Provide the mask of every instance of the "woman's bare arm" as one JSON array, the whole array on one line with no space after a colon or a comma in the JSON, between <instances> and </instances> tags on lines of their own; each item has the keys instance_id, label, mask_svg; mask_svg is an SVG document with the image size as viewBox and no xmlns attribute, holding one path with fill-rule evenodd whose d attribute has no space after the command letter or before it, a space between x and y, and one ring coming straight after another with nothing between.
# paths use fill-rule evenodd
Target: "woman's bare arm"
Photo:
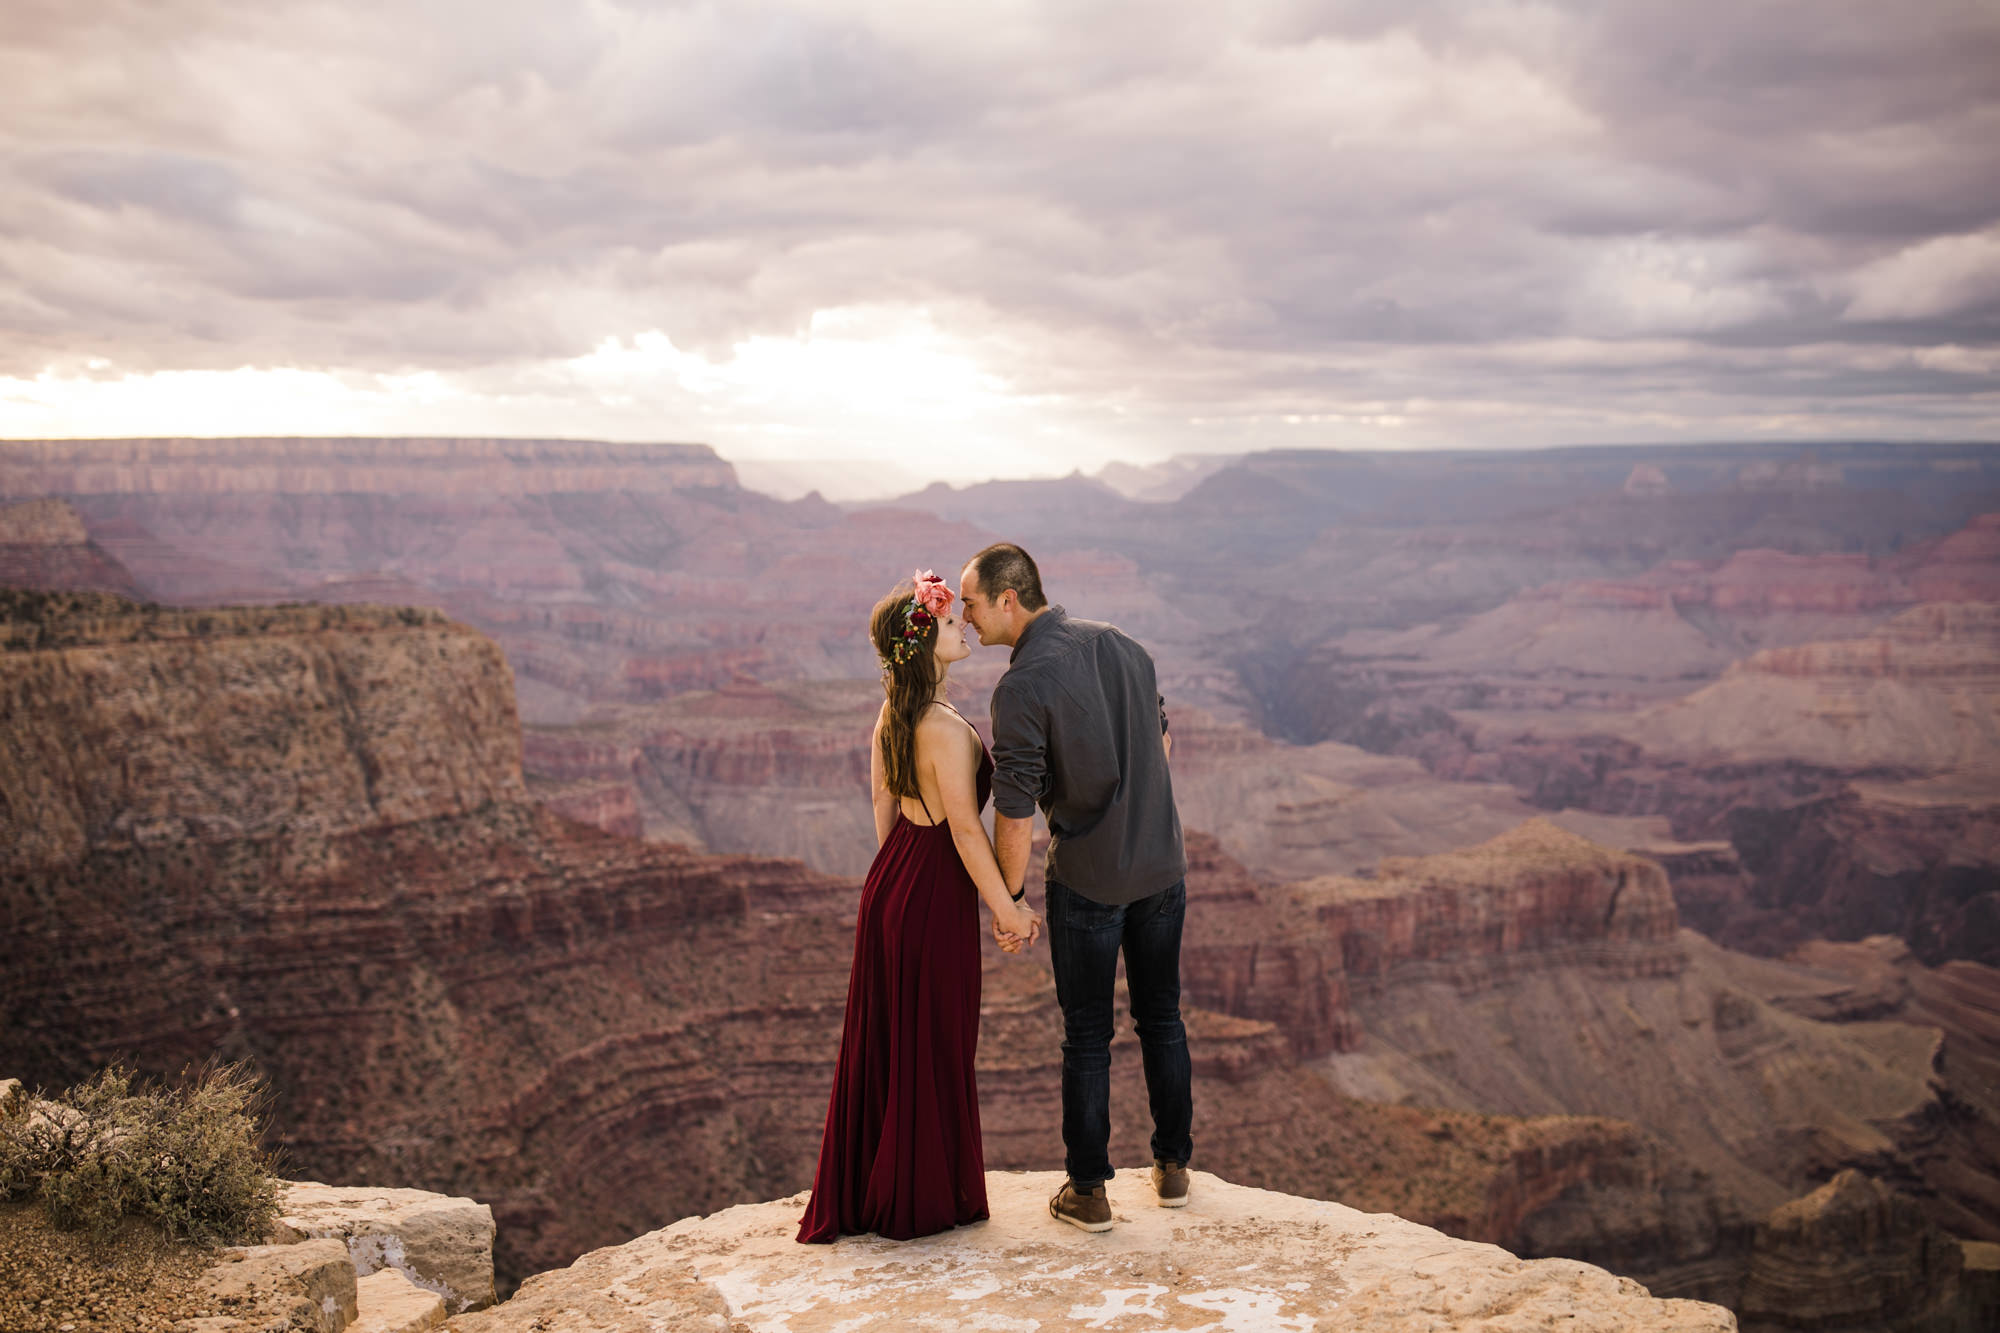
<instances>
[{"instance_id":1,"label":"woman's bare arm","mask_svg":"<svg viewBox=\"0 0 2000 1333\"><path fill-rule=\"evenodd\" d=\"M956 849L980 895L1002 930L1030 941L1039 933L1040 919L1022 903L1014 902L1005 884L977 807L976 778L980 752L978 737L957 717L935 712L920 725L918 736L920 769L927 769L935 780Z\"/></svg>"},{"instance_id":2,"label":"woman's bare arm","mask_svg":"<svg viewBox=\"0 0 2000 1333\"><path fill-rule=\"evenodd\" d=\"M887 714L886 702L870 738L870 783L874 825L879 850L893 829L900 810L899 800L887 789L880 742L881 733Z\"/></svg>"}]
</instances>

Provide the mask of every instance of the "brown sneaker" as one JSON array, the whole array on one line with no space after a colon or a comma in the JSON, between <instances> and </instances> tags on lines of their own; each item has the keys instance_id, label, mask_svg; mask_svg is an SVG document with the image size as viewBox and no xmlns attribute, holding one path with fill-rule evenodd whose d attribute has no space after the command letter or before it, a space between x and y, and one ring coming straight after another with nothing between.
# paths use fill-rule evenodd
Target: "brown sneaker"
<instances>
[{"instance_id":1,"label":"brown sneaker","mask_svg":"<svg viewBox=\"0 0 2000 1333\"><path fill-rule=\"evenodd\" d=\"M1188 1203L1190 1184L1189 1173L1183 1164L1163 1159L1156 1159L1151 1174L1152 1181L1160 1206L1171 1208L1183 1207Z\"/></svg>"},{"instance_id":2,"label":"brown sneaker","mask_svg":"<svg viewBox=\"0 0 2000 1333\"><path fill-rule=\"evenodd\" d=\"M1103 1184L1086 1191L1079 1191L1072 1182L1066 1181L1064 1185L1050 1201L1049 1208L1052 1217L1091 1233L1109 1231L1113 1225L1111 1208Z\"/></svg>"}]
</instances>

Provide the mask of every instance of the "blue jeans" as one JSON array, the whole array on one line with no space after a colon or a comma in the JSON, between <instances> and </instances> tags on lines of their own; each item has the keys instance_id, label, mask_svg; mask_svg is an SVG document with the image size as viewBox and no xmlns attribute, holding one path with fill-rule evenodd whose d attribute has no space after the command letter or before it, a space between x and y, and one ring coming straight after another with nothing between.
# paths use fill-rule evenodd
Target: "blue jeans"
<instances>
[{"instance_id":1,"label":"blue jeans","mask_svg":"<svg viewBox=\"0 0 2000 1333\"><path fill-rule=\"evenodd\" d=\"M1102 905L1053 880L1046 884L1045 911L1054 974L1065 1027L1061 1086L1066 1167L1070 1179L1081 1189L1109 1181L1109 1079L1115 973L1121 949L1125 960L1131 1012L1138 1037L1154 1127L1151 1145L1155 1157L1187 1164L1191 1157L1191 1063L1179 1007L1179 955L1185 908L1185 881L1148 898L1121 906Z\"/></svg>"}]
</instances>

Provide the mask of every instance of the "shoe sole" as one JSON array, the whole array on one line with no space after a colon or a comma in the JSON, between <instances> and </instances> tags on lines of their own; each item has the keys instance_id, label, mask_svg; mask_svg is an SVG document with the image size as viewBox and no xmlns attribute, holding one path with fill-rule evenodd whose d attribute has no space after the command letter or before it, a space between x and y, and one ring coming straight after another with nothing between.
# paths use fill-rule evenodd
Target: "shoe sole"
<instances>
[{"instance_id":1,"label":"shoe sole","mask_svg":"<svg viewBox=\"0 0 2000 1333\"><path fill-rule=\"evenodd\" d=\"M1061 1212L1051 1203L1049 1211L1052 1217L1088 1233L1102 1233L1112 1229L1114 1221L1090 1222L1076 1218Z\"/></svg>"},{"instance_id":2,"label":"shoe sole","mask_svg":"<svg viewBox=\"0 0 2000 1333\"><path fill-rule=\"evenodd\" d=\"M1189 1201L1189 1196L1183 1195L1174 1198L1158 1197L1158 1206L1165 1208L1176 1208L1185 1207Z\"/></svg>"}]
</instances>

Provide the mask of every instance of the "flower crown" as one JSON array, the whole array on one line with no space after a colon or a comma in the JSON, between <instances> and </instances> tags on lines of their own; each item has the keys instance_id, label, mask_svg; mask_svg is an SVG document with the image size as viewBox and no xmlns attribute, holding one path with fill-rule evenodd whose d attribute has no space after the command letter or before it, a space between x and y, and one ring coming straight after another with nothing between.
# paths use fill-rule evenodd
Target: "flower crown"
<instances>
[{"instance_id":1,"label":"flower crown","mask_svg":"<svg viewBox=\"0 0 2000 1333\"><path fill-rule=\"evenodd\" d=\"M882 662L886 670L892 660L895 665L901 665L921 651L924 634L933 628L938 618L947 614L956 596L947 586L943 578L929 570L918 570L913 573L913 594L903 613L903 631L892 649L891 658Z\"/></svg>"}]
</instances>

